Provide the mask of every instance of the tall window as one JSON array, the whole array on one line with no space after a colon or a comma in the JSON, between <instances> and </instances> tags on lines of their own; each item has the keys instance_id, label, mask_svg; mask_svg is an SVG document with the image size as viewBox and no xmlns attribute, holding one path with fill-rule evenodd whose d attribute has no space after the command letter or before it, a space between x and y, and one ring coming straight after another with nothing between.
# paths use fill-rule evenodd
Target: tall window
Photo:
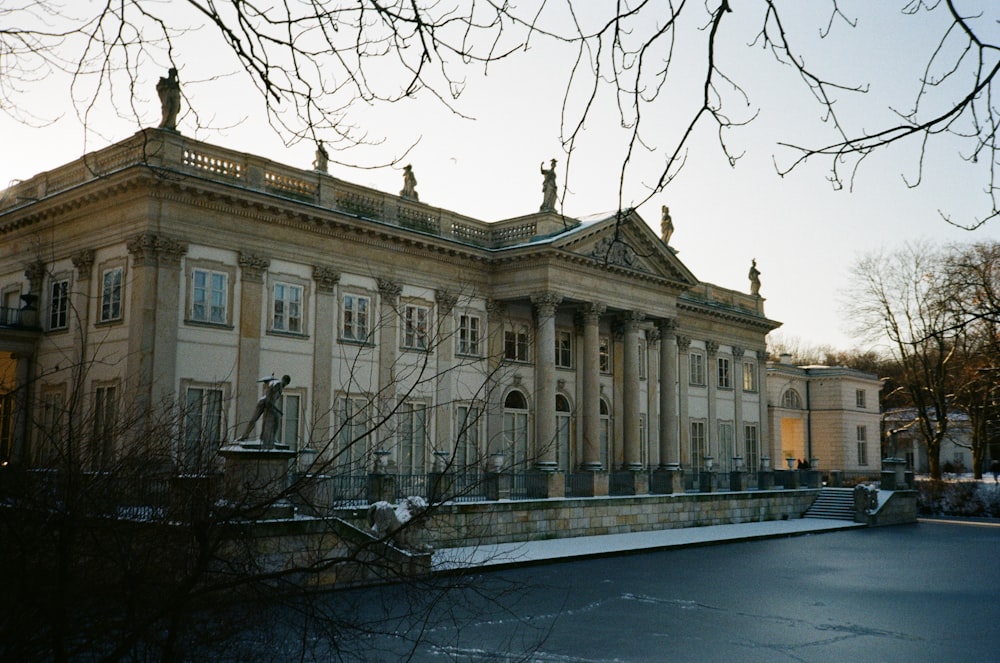
<instances>
[{"instance_id":1,"label":"tall window","mask_svg":"<svg viewBox=\"0 0 1000 663\"><path fill-rule=\"evenodd\" d=\"M217 324L226 324L228 320L228 303L229 299L228 284L229 277L228 273L201 269L193 269L191 275L191 319L195 321Z\"/></svg>"},{"instance_id":2,"label":"tall window","mask_svg":"<svg viewBox=\"0 0 1000 663\"><path fill-rule=\"evenodd\" d=\"M429 328L430 310L427 306L413 305L406 305L404 309L404 325L403 346L409 349L426 350L429 346Z\"/></svg>"},{"instance_id":3,"label":"tall window","mask_svg":"<svg viewBox=\"0 0 1000 663\"><path fill-rule=\"evenodd\" d=\"M456 438L455 461L455 470L459 472L474 472L480 460L480 450L479 445L481 422L481 409L475 406L461 405L457 407L456 424L458 428Z\"/></svg>"},{"instance_id":4,"label":"tall window","mask_svg":"<svg viewBox=\"0 0 1000 663\"><path fill-rule=\"evenodd\" d=\"M601 336L599 340L599 369L601 373L611 373L611 339L607 336Z\"/></svg>"},{"instance_id":5,"label":"tall window","mask_svg":"<svg viewBox=\"0 0 1000 663\"><path fill-rule=\"evenodd\" d=\"M556 331L555 340L555 365L560 368L572 368L573 363L572 358L572 331Z\"/></svg>"},{"instance_id":6,"label":"tall window","mask_svg":"<svg viewBox=\"0 0 1000 663\"><path fill-rule=\"evenodd\" d=\"M760 456L757 424L744 424L744 441L746 458L744 467L751 471L755 471L759 470Z\"/></svg>"},{"instance_id":7,"label":"tall window","mask_svg":"<svg viewBox=\"0 0 1000 663\"><path fill-rule=\"evenodd\" d=\"M304 333L303 317L304 290L301 285L290 284L282 282L275 282L273 286L273 305L272 330L293 333Z\"/></svg>"},{"instance_id":8,"label":"tall window","mask_svg":"<svg viewBox=\"0 0 1000 663\"><path fill-rule=\"evenodd\" d=\"M480 345L481 317L467 314L462 314L459 318L459 344L458 353L463 355L480 356Z\"/></svg>"},{"instance_id":9,"label":"tall window","mask_svg":"<svg viewBox=\"0 0 1000 663\"><path fill-rule=\"evenodd\" d=\"M717 367L718 379L717 386L720 388L732 388L731 363L729 357L717 357Z\"/></svg>"},{"instance_id":10,"label":"tall window","mask_svg":"<svg viewBox=\"0 0 1000 663\"><path fill-rule=\"evenodd\" d=\"M753 392L757 391L757 366L756 362L750 361L743 361L742 368L743 386L743 390L749 392Z\"/></svg>"},{"instance_id":11,"label":"tall window","mask_svg":"<svg viewBox=\"0 0 1000 663\"><path fill-rule=\"evenodd\" d=\"M522 470L526 467L528 450L528 411L527 400L522 392L513 389L504 399L503 430L507 457L505 461L506 465Z\"/></svg>"},{"instance_id":12,"label":"tall window","mask_svg":"<svg viewBox=\"0 0 1000 663\"><path fill-rule=\"evenodd\" d=\"M370 314L371 300L368 296L345 294L342 299L341 322L341 339L360 342L367 342L370 331Z\"/></svg>"},{"instance_id":13,"label":"tall window","mask_svg":"<svg viewBox=\"0 0 1000 663\"><path fill-rule=\"evenodd\" d=\"M865 390L859 389L856 392L856 407L862 409L866 408L866 394Z\"/></svg>"},{"instance_id":14,"label":"tall window","mask_svg":"<svg viewBox=\"0 0 1000 663\"><path fill-rule=\"evenodd\" d=\"M570 464L570 430L571 418L570 405L568 399L561 394L557 394L555 400L556 428L556 460L557 468L564 471L571 469Z\"/></svg>"},{"instance_id":15,"label":"tall window","mask_svg":"<svg viewBox=\"0 0 1000 663\"><path fill-rule=\"evenodd\" d=\"M600 460L603 468L607 470L611 468L611 463L613 459L613 443L611 423L611 410L608 401L601 397L599 408L599 417L600 426L599 430Z\"/></svg>"},{"instance_id":16,"label":"tall window","mask_svg":"<svg viewBox=\"0 0 1000 663\"><path fill-rule=\"evenodd\" d=\"M117 387L113 385L101 385L94 388L93 403L93 437L91 447L91 461L92 469L97 470L107 469L112 460L112 455L116 430Z\"/></svg>"},{"instance_id":17,"label":"tall window","mask_svg":"<svg viewBox=\"0 0 1000 663\"><path fill-rule=\"evenodd\" d=\"M505 359L513 361L526 362L529 360L528 351L529 338L527 325L512 325L505 328L504 335L504 353Z\"/></svg>"},{"instance_id":18,"label":"tall window","mask_svg":"<svg viewBox=\"0 0 1000 663\"><path fill-rule=\"evenodd\" d=\"M358 473L365 470L365 462L368 455L370 436L370 414L369 401L362 397L345 397L338 398L337 409L337 464L348 468L348 472Z\"/></svg>"},{"instance_id":19,"label":"tall window","mask_svg":"<svg viewBox=\"0 0 1000 663\"><path fill-rule=\"evenodd\" d=\"M282 414L276 442L286 445L293 450L299 449L302 411L302 395L298 393L290 393L286 391L282 396Z\"/></svg>"},{"instance_id":20,"label":"tall window","mask_svg":"<svg viewBox=\"0 0 1000 663\"><path fill-rule=\"evenodd\" d=\"M857 443L857 461L859 466L868 466L867 436L867 428L863 424L856 427Z\"/></svg>"},{"instance_id":21,"label":"tall window","mask_svg":"<svg viewBox=\"0 0 1000 663\"><path fill-rule=\"evenodd\" d=\"M397 413L398 455L397 463L401 474L421 474L425 472L425 452L427 440L427 407L421 403L404 402L399 408Z\"/></svg>"},{"instance_id":22,"label":"tall window","mask_svg":"<svg viewBox=\"0 0 1000 663\"><path fill-rule=\"evenodd\" d=\"M69 283L68 278L52 281L50 291L49 324L49 330L65 329L68 325L69 295Z\"/></svg>"},{"instance_id":23,"label":"tall window","mask_svg":"<svg viewBox=\"0 0 1000 663\"><path fill-rule=\"evenodd\" d=\"M705 469L704 459L708 453L705 422L699 421L692 421L690 424L690 443L692 460L692 464L697 472Z\"/></svg>"},{"instance_id":24,"label":"tall window","mask_svg":"<svg viewBox=\"0 0 1000 663\"><path fill-rule=\"evenodd\" d=\"M41 397L41 425L39 430L40 438L35 460L40 467L49 467L53 465L64 451L63 445L64 437L64 415L65 403L64 390L60 388L45 388Z\"/></svg>"},{"instance_id":25,"label":"tall window","mask_svg":"<svg viewBox=\"0 0 1000 663\"><path fill-rule=\"evenodd\" d=\"M689 353L689 382L693 385L705 385L705 362L704 355L700 353Z\"/></svg>"},{"instance_id":26,"label":"tall window","mask_svg":"<svg viewBox=\"0 0 1000 663\"><path fill-rule=\"evenodd\" d=\"M723 470L730 471L733 469L733 458L735 454L734 437L734 428L732 422L719 422L718 426L719 438L719 452L718 467Z\"/></svg>"},{"instance_id":27,"label":"tall window","mask_svg":"<svg viewBox=\"0 0 1000 663\"><path fill-rule=\"evenodd\" d=\"M103 270L101 285L101 301L99 321L104 322L121 319L122 315L122 292L123 270L120 266Z\"/></svg>"},{"instance_id":28,"label":"tall window","mask_svg":"<svg viewBox=\"0 0 1000 663\"><path fill-rule=\"evenodd\" d=\"M181 456L181 461L187 470L206 471L208 463L214 456L222 441L224 428L223 421L223 392L222 388L197 387L188 387L185 396L184 427L184 445Z\"/></svg>"}]
</instances>

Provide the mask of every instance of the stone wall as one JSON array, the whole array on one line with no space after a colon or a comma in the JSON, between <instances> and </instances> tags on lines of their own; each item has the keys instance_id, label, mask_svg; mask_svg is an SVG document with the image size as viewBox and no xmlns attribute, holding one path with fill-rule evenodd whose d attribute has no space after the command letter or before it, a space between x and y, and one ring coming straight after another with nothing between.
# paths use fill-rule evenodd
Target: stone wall
<instances>
[{"instance_id":1,"label":"stone wall","mask_svg":"<svg viewBox=\"0 0 1000 663\"><path fill-rule=\"evenodd\" d=\"M892 493L876 512L867 516L867 523L871 526L880 526L913 523L917 522L917 490L899 490Z\"/></svg>"},{"instance_id":2,"label":"stone wall","mask_svg":"<svg viewBox=\"0 0 1000 663\"><path fill-rule=\"evenodd\" d=\"M689 527L800 518L818 495L818 490L777 490L730 493L688 494L528 500L447 504L436 507L424 531L424 542L435 548L441 548L647 531ZM364 511L346 510L337 515L363 528Z\"/></svg>"}]
</instances>

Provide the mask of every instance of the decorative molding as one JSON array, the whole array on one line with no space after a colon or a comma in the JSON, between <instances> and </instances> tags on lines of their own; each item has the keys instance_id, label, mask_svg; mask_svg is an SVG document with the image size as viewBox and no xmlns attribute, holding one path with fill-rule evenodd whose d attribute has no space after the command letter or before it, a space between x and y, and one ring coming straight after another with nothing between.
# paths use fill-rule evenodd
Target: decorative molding
<instances>
[{"instance_id":1,"label":"decorative molding","mask_svg":"<svg viewBox=\"0 0 1000 663\"><path fill-rule=\"evenodd\" d=\"M637 253L623 239L610 236L606 236L597 242L591 251L590 256L606 264L645 271L637 259Z\"/></svg>"}]
</instances>

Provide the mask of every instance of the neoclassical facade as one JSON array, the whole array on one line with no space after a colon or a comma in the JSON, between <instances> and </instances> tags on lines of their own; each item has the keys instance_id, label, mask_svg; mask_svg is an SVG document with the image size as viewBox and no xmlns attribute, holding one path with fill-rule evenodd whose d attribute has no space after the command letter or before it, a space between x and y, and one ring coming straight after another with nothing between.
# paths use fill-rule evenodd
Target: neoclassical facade
<instances>
[{"instance_id":1,"label":"neoclassical facade","mask_svg":"<svg viewBox=\"0 0 1000 663\"><path fill-rule=\"evenodd\" d=\"M79 394L104 427L126 407L136 414L135 430L159 412L176 412L172 461L179 467L205 467L221 445L234 440L252 417L263 377L290 375L283 397L280 443L301 452L299 463L331 471L422 474L435 468L468 471L490 467L540 476L539 491L549 495L682 490L681 476L698 472L712 457L715 469L757 468L763 457L781 453L769 446L765 335L779 324L765 317L762 298L699 281L678 259L667 231L659 237L635 211L578 220L548 210L491 223L336 179L321 170L298 169L186 138L172 130L150 129L108 148L19 183L0 198L0 282L5 320L0 320L0 368L6 405L4 460L44 466L58 456L59 411ZM131 442L109 432L85 454L95 468Z\"/></svg>"}]
</instances>

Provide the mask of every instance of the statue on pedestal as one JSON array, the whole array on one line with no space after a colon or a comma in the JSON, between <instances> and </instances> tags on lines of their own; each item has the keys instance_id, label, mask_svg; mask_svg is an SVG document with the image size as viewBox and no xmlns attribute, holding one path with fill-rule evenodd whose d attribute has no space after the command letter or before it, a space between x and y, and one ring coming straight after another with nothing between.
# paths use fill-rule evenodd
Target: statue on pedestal
<instances>
[{"instance_id":1,"label":"statue on pedestal","mask_svg":"<svg viewBox=\"0 0 1000 663\"><path fill-rule=\"evenodd\" d=\"M547 171L544 167L544 161L540 166L540 171L543 176L543 201L540 207L540 211L556 211L557 187L555 168L557 162L555 158L550 160L550 167Z\"/></svg>"},{"instance_id":2,"label":"statue on pedestal","mask_svg":"<svg viewBox=\"0 0 1000 663\"><path fill-rule=\"evenodd\" d=\"M277 439L282 413L281 409L283 390L290 382L290 377L285 375L279 380L272 376L258 381L265 384L265 391L257 403L254 413L243 434L237 441L247 441L253 433L257 419L262 419L261 432L259 440L261 449L273 449Z\"/></svg>"},{"instance_id":3,"label":"statue on pedestal","mask_svg":"<svg viewBox=\"0 0 1000 663\"><path fill-rule=\"evenodd\" d=\"M756 260L753 259L748 275L751 285L751 295L760 296L760 289L761 285L760 276L760 272L756 266Z\"/></svg>"},{"instance_id":4,"label":"statue on pedestal","mask_svg":"<svg viewBox=\"0 0 1000 663\"><path fill-rule=\"evenodd\" d=\"M414 200L420 200L415 188L417 183L411 164L404 167L403 174L404 185L399 194L402 198Z\"/></svg>"},{"instance_id":5,"label":"statue on pedestal","mask_svg":"<svg viewBox=\"0 0 1000 663\"><path fill-rule=\"evenodd\" d=\"M178 76L176 68L169 68L168 77L161 77L157 83L156 88L161 104L161 110L162 116L159 128L176 131L177 119L180 109L180 92Z\"/></svg>"}]
</instances>

